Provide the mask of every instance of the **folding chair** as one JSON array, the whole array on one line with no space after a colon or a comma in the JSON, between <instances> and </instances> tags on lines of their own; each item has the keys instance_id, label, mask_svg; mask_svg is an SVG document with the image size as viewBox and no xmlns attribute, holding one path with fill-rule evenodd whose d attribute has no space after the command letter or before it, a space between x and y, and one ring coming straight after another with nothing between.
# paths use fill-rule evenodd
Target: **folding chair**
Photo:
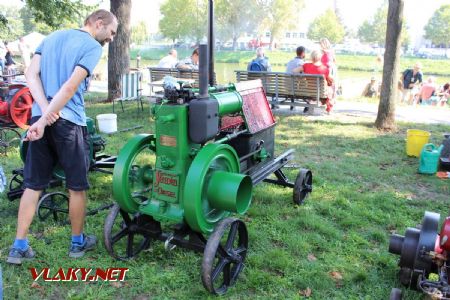
<instances>
[{"instance_id":1,"label":"folding chair","mask_svg":"<svg viewBox=\"0 0 450 300\"><path fill-rule=\"evenodd\" d=\"M143 106L141 93L142 89L140 87L141 72L130 72L121 76L121 97L113 100L113 112L115 111L115 107L114 102L119 101L121 105L122 113L124 110L123 105L123 101L137 100L138 110L139 112L139 103L143 111Z\"/></svg>"}]
</instances>

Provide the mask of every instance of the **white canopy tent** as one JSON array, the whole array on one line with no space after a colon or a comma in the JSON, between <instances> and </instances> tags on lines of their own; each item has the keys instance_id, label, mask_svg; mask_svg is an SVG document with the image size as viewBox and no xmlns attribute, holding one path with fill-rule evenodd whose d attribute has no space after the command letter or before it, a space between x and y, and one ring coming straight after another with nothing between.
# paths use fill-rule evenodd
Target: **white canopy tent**
<instances>
[{"instance_id":1,"label":"white canopy tent","mask_svg":"<svg viewBox=\"0 0 450 300\"><path fill-rule=\"evenodd\" d=\"M35 50L39 45L45 37L46 36L42 34L37 32L33 32L29 34L24 36L23 37L24 41L29 47L33 54ZM19 40L15 40L15 41L8 43L8 48L12 51L14 55L20 55L19 49L18 44L19 46Z\"/></svg>"}]
</instances>

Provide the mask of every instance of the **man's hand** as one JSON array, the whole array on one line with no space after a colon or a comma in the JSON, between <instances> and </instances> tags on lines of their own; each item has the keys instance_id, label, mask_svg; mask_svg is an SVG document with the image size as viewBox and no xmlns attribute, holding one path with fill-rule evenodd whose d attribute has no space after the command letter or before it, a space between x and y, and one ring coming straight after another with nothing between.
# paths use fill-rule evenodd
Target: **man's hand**
<instances>
[{"instance_id":1,"label":"man's hand","mask_svg":"<svg viewBox=\"0 0 450 300\"><path fill-rule=\"evenodd\" d=\"M49 113L45 115L46 121L46 125L49 126L56 122L59 118L59 113L49 112L51 113Z\"/></svg>"},{"instance_id":2,"label":"man's hand","mask_svg":"<svg viewBox=\"0 0 450 300\"><path fill-rule=\"evenodd\" d=\"M43 137L46 125L46 118L42 117L38 119L39 120L29 127L26 138L25 137L24 141L34 141L38 140Z\"/></svg>"}]
</instances>

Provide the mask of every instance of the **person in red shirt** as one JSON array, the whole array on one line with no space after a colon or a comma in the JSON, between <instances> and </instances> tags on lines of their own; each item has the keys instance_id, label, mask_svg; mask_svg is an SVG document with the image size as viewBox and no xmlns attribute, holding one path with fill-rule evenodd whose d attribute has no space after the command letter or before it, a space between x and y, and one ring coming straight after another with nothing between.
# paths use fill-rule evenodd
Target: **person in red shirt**
<instances>
[{"instance_id":1,"label":"person in red shirt","mask_svg":"<svg viewBox=\"0 0 450 300\"><path fill-rule=\"evenodd\" d=\"M432 77L427 78L427 82L422 85L418 94L418 97L414 97L413 101L413 105L417 104L416 102L418 101L423 104L429 104L432 97L436 92L436 86L434 82L434 78Z\"/></svg>"},{"instance_id":2,"label":"person in red shirt","mask_svg":"<svg viewBox=\"0 0 450 300\"><path fill-rule=\"evenodd\" d=\"M329 68L324 65L321 61L321 56L318 50L314 50L311 54L311 58L312 62L305 63L303 66L303 72L306 74L316 74L324 76L328 86L328 98L321 103L325 104L327 113L330 113L333 106L332 102L333 96L333 78L331 77Z\"/></svg>"}]
</instances>

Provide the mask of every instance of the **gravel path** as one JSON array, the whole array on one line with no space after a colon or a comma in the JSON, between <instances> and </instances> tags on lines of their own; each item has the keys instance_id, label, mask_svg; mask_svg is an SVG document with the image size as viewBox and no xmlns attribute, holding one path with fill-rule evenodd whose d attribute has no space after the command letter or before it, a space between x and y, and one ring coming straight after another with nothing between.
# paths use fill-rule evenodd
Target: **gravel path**
<instances>
[{"instance_id":1,"label":"gravel path","mask_svg":"<svg viewBox=\"0 0 450 300\"><path fill-rule=\"evenodd\" d=\"M398 121L429 124L445 124L450 125L450 107L415 106L397 105L396 108L396 120ZM375 121L378 109L378 104L372 103L349 102L345 101L338 101L330 115L325 114L321 108L318 113L310 117L318 119L330 119L343 120L356 117L362 119ZM301 108L296 108L295 112L290 111L288 106L281 106L281 108L274 110L274 114L301 114Z\"/></svg>"}]
</instances>

